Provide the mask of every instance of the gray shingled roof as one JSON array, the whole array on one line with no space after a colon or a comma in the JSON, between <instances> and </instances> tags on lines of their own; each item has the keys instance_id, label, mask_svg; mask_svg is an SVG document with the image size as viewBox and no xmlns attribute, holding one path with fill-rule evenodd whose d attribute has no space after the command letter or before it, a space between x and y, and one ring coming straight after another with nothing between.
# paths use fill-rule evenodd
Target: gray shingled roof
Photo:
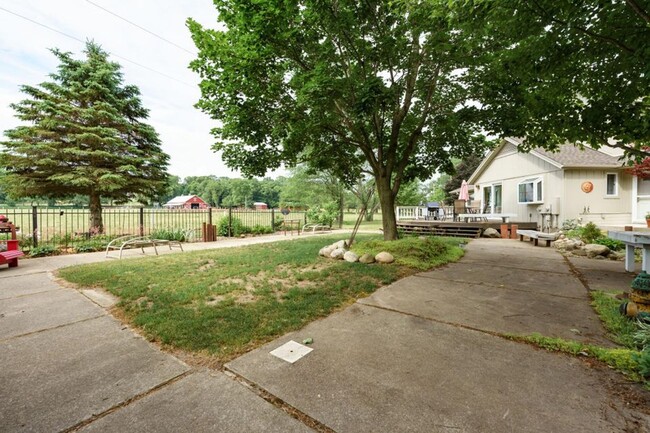
<instances>
[{"instance_id":1,"label":"gray shingled roof","mask_svg":"<svg viewBox=\"0 0 650 433\"><path fill-rule=\"evenodd\" d=\"M539 148L534 149L534 152L539 154L556 162L564 167L621 167L623 164L618 158L590 148L586 147L582 149L570 144L560 145L558 152L553 152Z\"/></svg>"}]
</instances>

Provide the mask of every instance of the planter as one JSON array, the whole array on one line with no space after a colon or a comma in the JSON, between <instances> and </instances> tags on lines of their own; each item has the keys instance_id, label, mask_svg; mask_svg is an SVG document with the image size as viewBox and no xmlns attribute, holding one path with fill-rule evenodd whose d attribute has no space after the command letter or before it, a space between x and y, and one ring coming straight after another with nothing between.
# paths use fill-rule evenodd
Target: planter
<instances>
[{"instance_id":1,"label":"planter","mask_svg":"<svg viewBox=\"0 0 650 433\"><path fill-rule=\"evenodd\" d=\"M646 219L646 223L648 228L650 228L650 219Z\"/></svg>"}]
</instances>

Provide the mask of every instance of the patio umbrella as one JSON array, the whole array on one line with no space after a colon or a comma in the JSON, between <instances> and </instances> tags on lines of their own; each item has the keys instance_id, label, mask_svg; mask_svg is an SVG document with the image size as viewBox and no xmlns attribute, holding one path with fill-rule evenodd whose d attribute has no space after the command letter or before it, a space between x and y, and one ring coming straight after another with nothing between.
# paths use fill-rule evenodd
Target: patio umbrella
<instances>
[{"instance_id":1,"label":"patio umbrella","mask_svg":"<svg viewBox=\"0 0 650 433\"><path fill-rule=\"evenodd\" d=\"M466 180L463 180L460 187L459 196L459 200L463 200L468 201L469 199L469 188L468 184Z\"/></svg>"}]
</instances>

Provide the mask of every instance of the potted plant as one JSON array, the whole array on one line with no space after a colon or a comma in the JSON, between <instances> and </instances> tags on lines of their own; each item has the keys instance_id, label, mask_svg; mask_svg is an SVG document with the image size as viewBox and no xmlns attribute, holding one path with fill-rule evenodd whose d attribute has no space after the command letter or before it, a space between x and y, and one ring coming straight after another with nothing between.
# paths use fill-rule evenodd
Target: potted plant
<instances>
[{"instance_id":1,"label":"potted plant","mask_svg":"<svg viewBox=\"0 0 650 433\"><path fill-rule=\"evenodd\" d=\"M646 223L648 228L650 228L650 212L647 212L645 216Z\"/></svg>"}]
</instances>

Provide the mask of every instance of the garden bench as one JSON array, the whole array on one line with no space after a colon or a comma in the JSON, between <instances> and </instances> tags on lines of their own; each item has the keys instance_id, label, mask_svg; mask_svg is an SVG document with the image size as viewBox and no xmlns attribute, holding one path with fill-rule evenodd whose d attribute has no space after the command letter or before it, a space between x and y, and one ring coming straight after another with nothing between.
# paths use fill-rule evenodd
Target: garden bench
<instances>
[{"instance_id":1,"label":"garden bench","mask_svg":"<svg viewBox=\"0 0 650 433\"><path fill-rule=\"evenodd\" d=\"M177 247L183 252L183 248L181 242L161 239L153 239L149 236L128 235L120 237L114 239L107 245L105 258L122 258L122 254L125 249L129 249L140 248L143 254L145 254L144 247L153 247L157 256L158 254L157 246L165 245L169 246L170 251L173 247ZM111 256L110 251L119 250L119 256Z\"/></svg>"},{"instance_id":2,"label":"garden bench","mask_svg":"<svg viewBox=\"0 0 650 433\"><path fill-rule=\"evenodd\" d=\"M0 251L0 265L4 264L8 264L8 267L18 267L18 258L23 257L24 253L18 249L19 242L16 238L16 228L11 222L0 222L0 233L6 233L11 234L11 239L0 241L3 245L4 249Z\"/></svg>"},{"instance_id":3,"label":"garden bench","mask_svg":"<svg viewBox=\"0 0 650 433\"><path fill-rule=\"evenodd\" d=\"M321 224L311 223L309 224L305 224L302 228L302 232L310 231L314 233L318 231L331 231L331 227L327 225Z\"/></svg>"},{"instance_id":4,"label":"garden bench","mask_svg":"<svg viewBox=\"0 0 650 433\"><path fill-rule=\"evenodd\" d=\"M540 239L546 242L546 246L549 247L551 242L557 240L559 233L546 233L533 230L517 230L517 233L519 236L520 241L524 241L524 237L528 237L530 241L534 241L534 245L537 246Z\"/></svg>"},{"instance_id":5,"label":"garden bench","mask_svg":"<svg viewBox=\"0 0 650 433\"><path fill-rule=\"evenodd\" d=\"M282 221L282 225L279 228L280 231L284 231L285 236L286 235L288 230L292 236L293 235L293 231L296 230L299 236L301 229L301 225L300 227L301 220L297 219L289 220L286 219Z\"/></svg>"}]
</instances>

